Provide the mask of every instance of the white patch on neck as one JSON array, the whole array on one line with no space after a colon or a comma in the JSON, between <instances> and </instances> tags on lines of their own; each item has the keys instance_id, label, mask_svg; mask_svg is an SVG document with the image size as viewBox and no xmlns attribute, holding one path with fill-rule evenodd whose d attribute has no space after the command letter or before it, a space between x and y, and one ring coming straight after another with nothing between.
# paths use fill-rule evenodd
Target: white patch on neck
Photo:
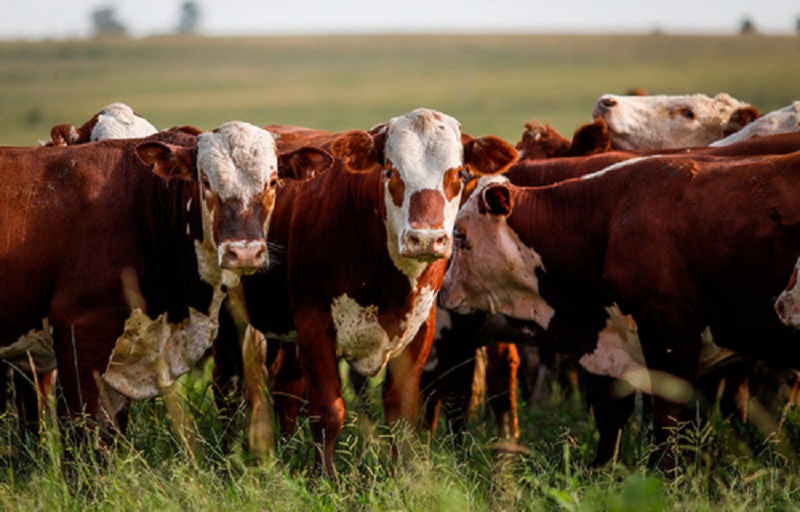
<instances>
[{"instance_id":1,"label":"white patch on neck","mask_svg":"<svg viewBox=\"0 0 800 512\"><path fill-rule=\"evenodd\" d=\"M157 129L145 119L135 114L133 110L127 105L123 103L112 103L102 109L98 115L96 123L90 135L90 141L94 141L112 139L135 138L141 138L157 133Z\"/></svg>"},{"instance_id":2,"label":"white patch on neck","mask_svg":"<svg viewBox=\"0 0 800 512\"><path fill-rule=\"evenodd\" d=\"M597 346L594 352L586 354L579 359L579 363L589 372L598 375L603 375L621 379L631 372L646 369L643 353L636 325L630 315L623 315L616 304L605 309L609 315L606 326L598 335Z\"/></svg>"},{"instance_id":3,"label":"white patch on neck","mask_svg":"<svg viewBox=\"0 0 800 512\"><path fill-rule=\"evenodd\" d=\"M379 312L377 306L372 305L363 307L345 293L332 301L331 312L336 332L337 354L346 359L353 369L363 375L375 376L384 368L389 359L400 353L412 340L428 317L435 304L436 291L425 285L415 296L412 310L408 312L400 325L401 334L391 339L379 321Z\"/></svg>"}]
</instances>

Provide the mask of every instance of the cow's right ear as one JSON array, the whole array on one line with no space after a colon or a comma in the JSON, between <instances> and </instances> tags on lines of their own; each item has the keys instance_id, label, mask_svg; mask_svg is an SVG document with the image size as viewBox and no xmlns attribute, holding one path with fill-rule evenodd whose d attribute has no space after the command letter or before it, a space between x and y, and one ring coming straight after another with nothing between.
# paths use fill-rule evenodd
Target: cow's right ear
<instances>
[{"instance_id":1,"label":"cow's right ear","mask_svg":"<svg viewBox=\"0 0 800 512\"><path fill-rule=\"evenodd\" d=\"M492 215L497 215L508 216L511 212L513 208L513 204L510 191L505 185L492 185L485 188L481 194L485 210Z\"/></svg>"},{"instance_id":2,"label":"cow's right ear","mask_svg":"<svg viewBox=\"0 0 800 512\"><path fill-rule=\"evenodd\" d=\"M278 164L279 176L282 178L305 180L311 179L323 173L329 169L333 163L333 157L326 151L322 149L311 147L302 147L295 150L278 154Z\"/></svg>"},{"instance_id":3,"label":"cow's right ear","mask_svg":"<svg viewBox=\"0 0 800 512\"><path fill-rule=\"evenodd\" d=\"M140 144L136 146L135 151L140 160L147 165L152 165L153 172L165 179L176 178L191 180L195 180L196 149L154 141Z\"/></svg>"},{"instance_id":4,"label":"cow's right ear","mask_svg":"<svg viewBox=\"0 0 800 512\"><path fill-rule=\"evenodd\" d=\"M337 158L342 160L345 166L350 172L359 173L369 172L382 165L382 147L379 147L375 140L369 132L358 130L346 132L333 141L330 148L332 154Z\"/></svg>"}]
</instances>

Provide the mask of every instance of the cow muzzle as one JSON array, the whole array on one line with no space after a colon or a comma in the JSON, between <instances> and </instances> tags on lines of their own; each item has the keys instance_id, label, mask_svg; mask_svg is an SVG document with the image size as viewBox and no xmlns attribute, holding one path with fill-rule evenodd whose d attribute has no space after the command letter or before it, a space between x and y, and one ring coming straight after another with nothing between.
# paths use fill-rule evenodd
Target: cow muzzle
<instances>
[{"instance_id":1,"label":"cow muzzle","mask_svg":"<svg viewBox=\"0 0 800 512\"><path fill-rule=\"evenodd\" d=\"M265 267L268 263L268 252L266 244L262 239L257 241L243 241L223 242L219 247L219 263L221 268L245 273L254 272L259 269Z\"/></svg>"},{"instance_id":2,"label":"cow muzzle","mask_svg":"<svg viewBox=\"0 0 800 512\"><path fill-rule=\"evenodd\" d=\"M450 247L450 236L446 230L406 229L401 238L401 256L422 261L434 261L448 256L448 252Z\"/></svg>"}]
</instances>

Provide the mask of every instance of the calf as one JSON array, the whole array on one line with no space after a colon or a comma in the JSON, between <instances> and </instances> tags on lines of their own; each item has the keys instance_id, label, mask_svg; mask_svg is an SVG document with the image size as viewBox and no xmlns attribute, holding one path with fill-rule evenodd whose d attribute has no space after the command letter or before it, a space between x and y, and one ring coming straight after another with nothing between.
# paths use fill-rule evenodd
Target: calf
<instances>
[{"instance_id":1,"label":"calf","mask_svg":"<svg viewBox=\"0 0 800 512\"><path fill-rule=\"evenodd\" d=\"M623 96L608 94L602 96L595 102L592 117L604 119L610 132L613 148L618 149L655 149L704 146L739 130L758 116L757 108L721 93L712 98L702 94L686 95Z\"/></svg>"},{"instance_id":2,"label":"calf","mask_svg":"<svg viewBox=\"0 0 800 512\"><path fill-rule=\"evenodd\" d=\"M548 187L520 188L496 178L483 181L459 214L456 224L454 254L440 299L445 306L464 313L480 309L533 321L548 332L547 340L556 350L579 359L586 368L605 364L609 375L622 378L626 359L609 359L596 335L606 323L606 308L614 303L635 319L653 389L655 432L658 441L666 440L668 429L684 416L686 398L680 381L694 382L700 359L701 333L709 326L717 343L747 355L796 367L800 364L797 336L779 324L771 305L800 250L800 207L790 194L799 180L800 154L734 159L707 157L646 157L615 165L599 172Z\"/></svg>"},{"instance_id":3,"label":"calf","mask_svg":"<svg viewBox=\"0 0 800 512\"><path fill-rule=\"evenodd\" d=\"M42 318L49 317L64 400L59 402L64 415L88 414L103 423L114 418L129 398L151 397L191 366L210 345L217 328L217 314L227 287L236 283L239 276L264 267L269 260L265 238L279 177L302 174L298 153L321 165L331 162L328 155L314 148L279 156L271 133L246 123L232 122L197 136L175 132L160 132L146 139L111 140L66 147L0 148L0 240L0 267L8 274L0 286L0 346L13 346L22 335L42 324Z\"/></svg>"},{"instance_id":4,"label":"calf","mask_svg":"<svg viewBox=\"0 0 800 512\"><path fill-rule=\"evenodd\" d=\"M374 376L387 367L384 392L385 421L391 425L403 420L413 424L417 418L419 379L433 333L435 302L451 249L451 230L461 198L462 178L468 172L495 173L504 171L518 156L512 146L492 136L474 139L461 133L460 124L450 116L428 109L418 109L369 130L337 134L294 127L270 126L282 148L311 143L330 150L337 157L333 170L305 183L289 183L280 191L269 239L282 253L268 273L249 276L242 282L251 325L271 336L296 341L297 351L288 350L290 358L298 355L305 387L292 387L306 394L314 439L321 447L315 460L327 475L333 475L333 450L344 421L344 403L336 364L341 356L360 374ZM289 370L286 360L275 385L276 407L285 409L280 392L300 379L284 379L283 372Z\"/></svg>"}]
</instances>

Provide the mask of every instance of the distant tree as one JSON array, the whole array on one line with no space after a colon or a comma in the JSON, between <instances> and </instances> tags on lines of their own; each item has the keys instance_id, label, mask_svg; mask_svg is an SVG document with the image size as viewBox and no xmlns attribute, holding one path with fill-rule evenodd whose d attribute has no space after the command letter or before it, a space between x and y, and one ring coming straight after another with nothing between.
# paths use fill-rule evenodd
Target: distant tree
<instances>
[{"instance_id":1,"label":"distant tree","mask_svg":"<svg viewBox=\"0 0 800 512\"><path fill-rule=\"evenodd\" d=\"M200 10L196 1L186 1L182 4L178 28L178 32L181 34L193 34L197 32L200 16Z\"/></svg>"},{"instance_id":2,"label":"distant tree","mask_svg":"<svg viewBox=\"0 0 800 512\"><path fill-rule=\"evenodd\" d=\"M799 15L796 19L796 21L795 28L798 35L800 35L800 17Z\"/></svg>"},{"instance_id":3,"label":"distant tree","mask_svg":"<svg viewBox=\"0 0 800 512\"><path fill-rule=\"evenodd\" d=\"M108 6L95 9L92 13L92 22L94 29L95 36L99 37L106 36L123 36L127 34L127 30L125 26L116 19L116 13L113 7Z\"/></svg>"},{"instance_id":4,"label":"distant tree","mask_svg":"<svg viewBox=\"0 0 800 512\"><path fill-rule=\"evenodd\" d=\"M748 16L742 20L740 27L740 35L745 35L756 34L757 30L754 22Z\"/></svg>"}]
</instances>

